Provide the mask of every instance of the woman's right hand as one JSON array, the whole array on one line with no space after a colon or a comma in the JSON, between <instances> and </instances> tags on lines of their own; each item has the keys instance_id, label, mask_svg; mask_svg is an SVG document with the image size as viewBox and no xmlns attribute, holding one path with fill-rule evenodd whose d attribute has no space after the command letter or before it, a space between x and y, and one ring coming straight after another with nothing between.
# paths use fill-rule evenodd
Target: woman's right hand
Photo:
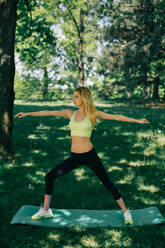
<instances>
[{"instance_id":1,"label":"woman's right hand","mask_svg":"<svg viewBox=\"0 0 165 248\"><path fill-rule=\"evenodd\" d=\"M13 117L15 118L19 117L18 118L26 117L28 114L29 113L25 113L21 112L17 114Z\"/></svg>"}]
</instances>

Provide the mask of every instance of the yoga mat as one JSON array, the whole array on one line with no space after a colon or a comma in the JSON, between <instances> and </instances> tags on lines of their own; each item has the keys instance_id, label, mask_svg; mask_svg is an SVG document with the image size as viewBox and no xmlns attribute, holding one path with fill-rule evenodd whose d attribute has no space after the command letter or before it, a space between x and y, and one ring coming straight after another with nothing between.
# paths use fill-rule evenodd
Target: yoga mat
<instances>
[{"instance_id":1,"label":"yoga mat","mask_svg":"<svg viewBox=\"0 0 165 248\"><path fill-rule=\"evenodd\" d=\"M77 226L86 228L91 227L104 227L108 226L115 227L121 227L125 225L124 223L123 212L120 210L94 210L72 209L51 209L54 215L52 218L48 219L32 220L31 217L34 214L39 210L39 207L30 205L24 205L17 211L10 224L25 224L39 226L52 227L61 228ZM135 210L130 210L133 218L134 224L130 226L136 226L153 225L163 223L165 223L165 219L156 207L150 207L145 209Z\"/></svg>"}]
</instances>

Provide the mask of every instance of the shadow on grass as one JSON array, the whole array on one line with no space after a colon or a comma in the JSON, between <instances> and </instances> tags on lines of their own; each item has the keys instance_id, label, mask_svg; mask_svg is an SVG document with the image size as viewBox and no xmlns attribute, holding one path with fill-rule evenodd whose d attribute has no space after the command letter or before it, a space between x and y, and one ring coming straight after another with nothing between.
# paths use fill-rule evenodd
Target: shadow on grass
<instances>
[{"instance_id":1,"label":"shadow on grass","mask_svg":"<svg viewBox=\"0 0 165 248\"><path fill-rule=\"evenodd\" d=\"M51 169L70 155L70 133L68 127L69 120L63 118L51 117L28 117L20 119L15 119L13 138L13 146L16 156L15 162L11 163L4 163L0 170L1 176L1 192L3 196L0 208L1 213L5 213L3 217L3 233L8 233L8 242L2 235L2 242L6 245L13 247L62 247L69 245L81 247L157 247L158 243L163 248L163 241L162 243L155 239L162 235L155 227L150 227L123 229L115 229L101 228L94 230L72 228L70 229L56 230L31 227L24 227L20 226L14 227L9 226L10 220L20 206L25 205L40 205L44 188L44 175ZM163 207L164 187L163 182L164 162L163 141L164 133L163 129L165 125L163 111L162 109L153 109L145 107L139 107L116 106L104 107L98 106L99 110L114 114L120 114L136 118L146 118L151 122L150 126L131 123L122 123L105 120L97 121L96 128L92 136L92 141L109 175L121 193L128 206L133 209L148 207L154 205L158 207L163 214L164 209ZM57 208L108 209L119 209L112 197L99 181L88 167L83 166L56 180L54 186L54 194L52 202L53 207ZM54 107L26 105L15 105L15 112L27 112L38 111L47 109L52 110ZM55 107L56 110L69 107L64 105ZM142 230L144 236L140 235Z\"/></svg>"}]
</instances>

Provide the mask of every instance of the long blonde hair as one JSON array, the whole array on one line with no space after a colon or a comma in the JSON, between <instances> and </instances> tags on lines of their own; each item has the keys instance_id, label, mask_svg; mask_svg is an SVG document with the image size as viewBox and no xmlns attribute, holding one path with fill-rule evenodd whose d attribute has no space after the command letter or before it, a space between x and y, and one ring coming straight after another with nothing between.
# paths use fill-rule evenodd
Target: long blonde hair
<instances>
[{"instance_id":1,"label":"long blonde hair","mask_svg":"<svg viewBox=\"0 0 165 248\"><path fill-rule=\"evenodd\" d=\"M89 88L81 86L81 87L76 88L75 91L79 92L81 94L83 102L85 107L85 111L87 115L87 116L91 122L92 126L92 128L94 128L95 120L95 112L97 111L93 103L92 95L90 90L89 89Z\"/></svg>"}]
</instances>

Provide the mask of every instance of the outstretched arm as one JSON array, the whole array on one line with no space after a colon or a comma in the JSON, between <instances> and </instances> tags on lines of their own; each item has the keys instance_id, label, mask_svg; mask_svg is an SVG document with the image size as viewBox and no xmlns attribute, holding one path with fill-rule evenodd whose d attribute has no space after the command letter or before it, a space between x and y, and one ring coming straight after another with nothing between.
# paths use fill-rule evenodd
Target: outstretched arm
<instances>
[{"instance_id":1,"label":"outstretched arm","mask_svg":"<svg viewBox=\"0 0 165 248\"><path fill-rule=\"evenodd\" d=\"M142 124L150 124L148 120L144 119L136 120L138 119L131 118L121 115L115 115L109 114L99 111L97 111L96 114L95 118L105 119L109 120L113 120L125 122L132 122Z\"/></svg>"},{"instance_id":2,"label":"outstretched arm","mask_svg":"<svg viewBox=\"0 0 165 248\"><path fill-rule=\"evenodd\" d=\"M65 110L57 111L49 111L45 110L47 111L30 112L25 113L21 112L15 115L14 118L18 118L16 117L20 118L28 116L53 116L64 117L71 118L73 111L74 110L68 109L63 109Z\"/></svg>"}]
</instances>

